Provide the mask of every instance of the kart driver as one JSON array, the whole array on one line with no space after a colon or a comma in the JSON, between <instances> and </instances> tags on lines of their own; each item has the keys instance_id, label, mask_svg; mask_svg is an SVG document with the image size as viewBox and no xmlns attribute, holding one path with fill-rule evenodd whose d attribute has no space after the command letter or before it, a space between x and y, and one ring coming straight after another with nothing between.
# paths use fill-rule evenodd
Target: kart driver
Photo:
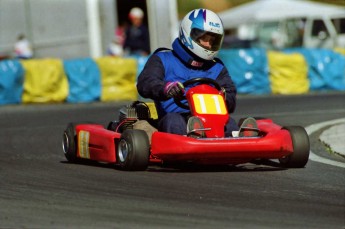
<instances>
[{"instance_id":1,"label":"kart driver","mask_svg":"<svg viewBox=\"0 0 345 229\"><path fill-rule=\"evenodd\" d=\"M142 97L152 99L155 103L158 115L158 131L183 135L187 135L187 126L192 125L196 121L194 117L190 120L190 112L176 105L174 98L180 98L185 94L185 89L182 83L190 79L202 77L216 80L221 87L226 99L227 108L229 113L234 112L236 105L236 96L237 90L225 66L216 56L222 44L224 33L222 22L218 15L211 11L206 9L197 9L188 13L181 22L179 30L179 37L175 39L172 45L172 50L163 48L156 50L148 60L143 70L138 77L137 88L139 93ZM225 128L225 136L231 136L232 131L238 131L238 127L234 119L230 118Z\"/></svg>"}]
</instances>

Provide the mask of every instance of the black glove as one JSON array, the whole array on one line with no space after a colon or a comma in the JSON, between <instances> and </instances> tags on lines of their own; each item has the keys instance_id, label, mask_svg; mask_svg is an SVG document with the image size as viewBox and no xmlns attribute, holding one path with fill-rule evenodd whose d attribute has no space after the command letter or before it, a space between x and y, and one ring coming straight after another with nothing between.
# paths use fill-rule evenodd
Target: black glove
<instances>
[{"instance_id":1,"label":"black glove","mask_svg":"<svg viewBox=\"0 0 345 229\"><path fill-rule=\"evenodd\" d=\"M169 98L180 98L184 95L185 91L184 87L182 83L178 81L174 81L176 82L170 82L166 83L165 87L164 88L164 94Z\"/></svg>"}]
</instances>

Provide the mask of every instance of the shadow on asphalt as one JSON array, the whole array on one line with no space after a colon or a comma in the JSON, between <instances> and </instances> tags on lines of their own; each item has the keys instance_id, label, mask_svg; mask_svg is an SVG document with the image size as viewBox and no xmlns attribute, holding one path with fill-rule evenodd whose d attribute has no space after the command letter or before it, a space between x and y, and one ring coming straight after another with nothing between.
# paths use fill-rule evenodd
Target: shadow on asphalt
<instances>
[{"instance_id":1,"label":"shadow on asphalt","mask_svg":"<svg viewBox=\"0 0 345 229\"><path fill-rule=\"evenodd\" d=\"M163 165L159 164L150 164L146 171L140 171L143 172L152 172L175 173L187 173L210 172L265 172L282 171L288 169L286 168L280 167L280 163L269 160L257 160L250 163L241 164L237 165L204 165L189 163L185 163L167 164ZM94 161L83 159L79 159L77 163L73 163L66 161L60 161L60 163L67 164L75 164L89 166L111 169L122 170L117 166L110 163L102 163Z\"/></svg>"}]
</instances>

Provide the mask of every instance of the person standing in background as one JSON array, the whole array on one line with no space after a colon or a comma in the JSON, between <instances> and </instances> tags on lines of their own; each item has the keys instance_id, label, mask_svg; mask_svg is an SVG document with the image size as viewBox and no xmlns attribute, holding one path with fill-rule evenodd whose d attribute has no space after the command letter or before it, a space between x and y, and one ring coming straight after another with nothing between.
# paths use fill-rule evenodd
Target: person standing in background
<instances>
[{"instance_id":1,"label":"person standing in background","mask_svg":"<svg viewBox=\"0 0 345 229\"><path fill-rule=\"evenodd\" d=\"M33 57L33 51L30 43L26 38L24 34L19 34L17 40L17 41L15 44L14 50L15 54L15 57L21 59L29 59Z\"/></svg>"},{"instance_id":2,"label":"person standing in background","mask_svg":"<svg viewBox=\"0 0 345 229\"><path fill-rule=\"evenodd\" d=\"M150 49L149 32L147 26L143 24L144 13L143 10L137 7L135 7L130 10L129 17L131 24L126 30L125 37L124 46L123 46L125 54L126 55L133 55L146 56L150 53Z\"/></svg>"},{"instance_id":3,"label":"person standing in background","mask_svg":"<svg viewBox=\"0 0 345 229\"><path fill-rule=\"evenodd\" d=\"M125 37L126 36L125 33L128 26L127 22L123 22L115 29L115 33L114 34L116 38L119 38L119 42L121 45L122 46L124 45Z\"/></svg>"}]
</instances>

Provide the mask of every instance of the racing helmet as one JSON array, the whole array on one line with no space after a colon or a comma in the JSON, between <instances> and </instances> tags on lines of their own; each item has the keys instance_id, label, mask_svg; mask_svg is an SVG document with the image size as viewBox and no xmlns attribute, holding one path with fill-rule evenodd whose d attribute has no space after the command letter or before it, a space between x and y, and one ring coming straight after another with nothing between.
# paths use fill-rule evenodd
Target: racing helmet
<instances>
[{"instance_id":1,"label":"racing helmet","mask_svg":"<svg viewBox=\"0 0 345 229\"><path fill-rule=\"evenodd\" d=\"M205 60L213 60L216 55L221 47L223 41L224 33L223 25L221 20L217 14L209 10L205 9L195 9L187 14L181 21L179 35L179 39L184 46L193 53L197 56Z\"/></svg>"}]
</instances>

